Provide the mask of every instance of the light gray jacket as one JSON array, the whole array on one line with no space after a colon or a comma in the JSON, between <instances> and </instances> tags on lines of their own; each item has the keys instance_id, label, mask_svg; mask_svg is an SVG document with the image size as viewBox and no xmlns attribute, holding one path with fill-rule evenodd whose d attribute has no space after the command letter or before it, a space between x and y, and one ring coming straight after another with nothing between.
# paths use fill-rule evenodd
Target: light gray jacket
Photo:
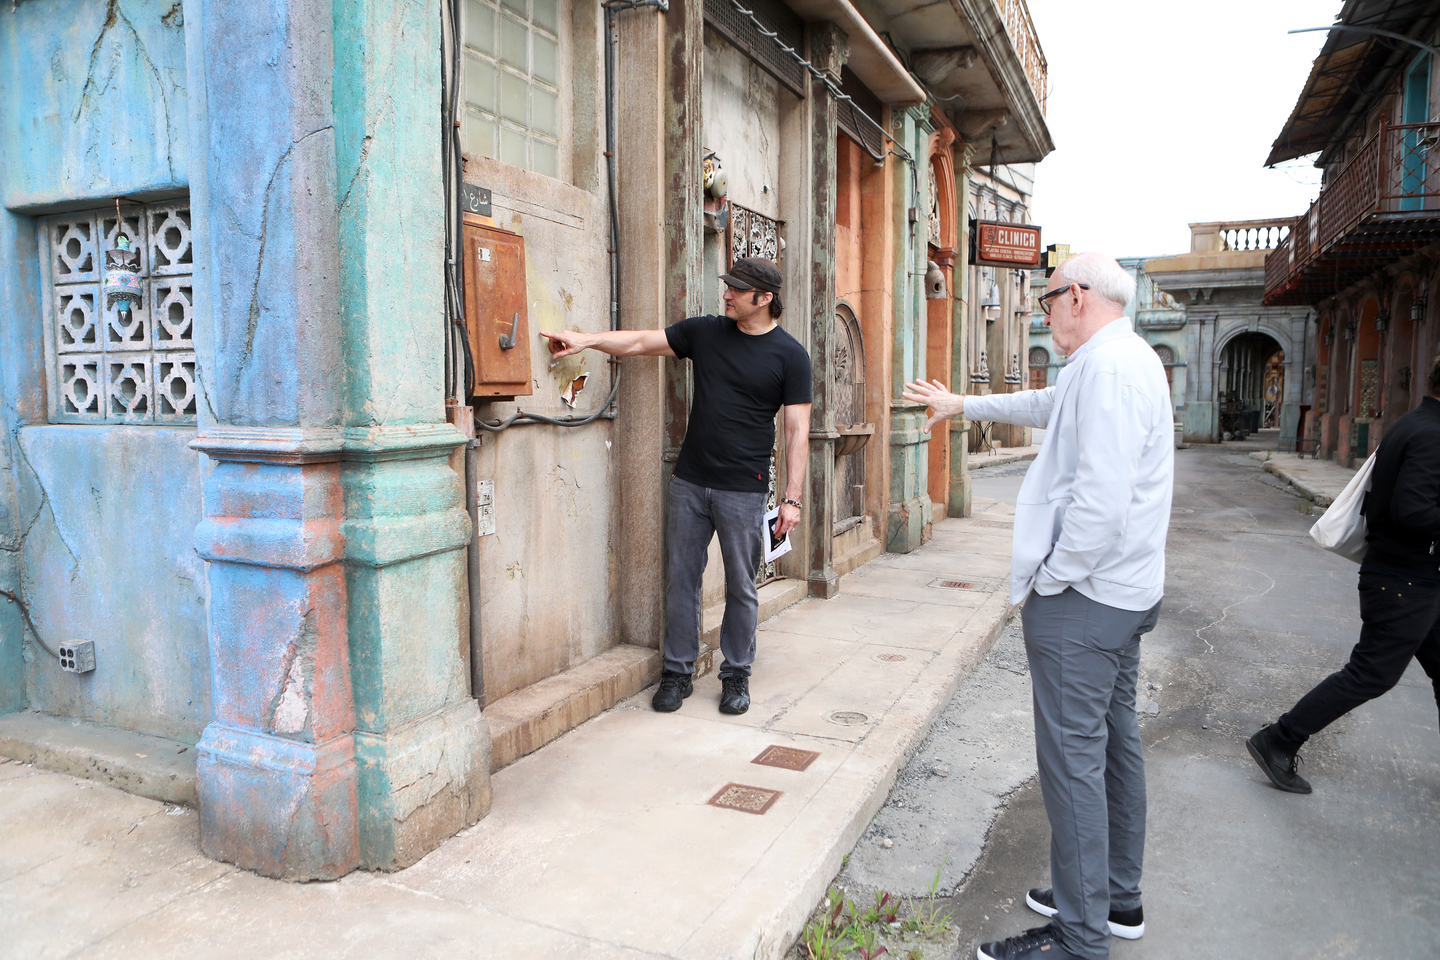
<instances>
[{"instance_id":1,"label":"light gray jacket","mask_svg":"<svg viewBox=\"0 0 1440 960\"><path fill-rule=\"evenodd\" d=\"M1017 503L1012 557L1011 602L1019 604L1032 588L1041 595L1055 595L1070 587L1100 603L1131 611L1148 610L1162 599L1165 572L1164 553L1172 499L1174 443L1172 399L1162 363L1148 343L1133 332L1129 319L1121 317L1099 330L1070 358L1053 387L1010 394L966 397L964 415L968 420L997 421L1046 429L1042 446L1021 487Z\"/></svg>"}]
</instances>

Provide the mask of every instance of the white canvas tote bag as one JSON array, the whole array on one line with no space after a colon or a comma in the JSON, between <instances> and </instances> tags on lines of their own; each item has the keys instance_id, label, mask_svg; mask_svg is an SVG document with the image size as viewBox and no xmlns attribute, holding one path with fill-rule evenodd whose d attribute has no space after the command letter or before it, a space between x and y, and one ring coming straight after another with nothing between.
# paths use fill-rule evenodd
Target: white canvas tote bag
<instances>
[{"instance_id":1,"label":"white canvas tote bag","mask_svg":"<svg viewBox=\"0 0 1440 960\"><path fill-rule=\"evenodd\" d=\"M1375 457L1373 453L1366 461L1321 518L1311 527L1310 536L1325 549L1358 563L1362 561L1367 549L1366 537L1367 525L1362 512L1365 495L1370 489Z\"/></svg>"}]
</instances>

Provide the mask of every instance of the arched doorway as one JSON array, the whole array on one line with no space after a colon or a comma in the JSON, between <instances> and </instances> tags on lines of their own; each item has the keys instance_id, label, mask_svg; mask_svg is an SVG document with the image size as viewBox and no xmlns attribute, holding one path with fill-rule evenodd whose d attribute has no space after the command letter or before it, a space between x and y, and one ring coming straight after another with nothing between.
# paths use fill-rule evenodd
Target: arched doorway
<instances>
[{"instance_id":1,"label":"arched doorway","mask_svg":"<svg viewBox=\"0 0 1440 960\"><path fill-rule=\"evenodd\" d=\"M1044 347L1034 346L1029 349L1028 365L1030 369L1029 389L1044 389L1048 384L1048 370L1050 362L1049 352Z\"/></svg>"},{"instance_id":2,"label":"arched doorway","mask_svg":"<svg viewBox=\"0 0 1440 960\"><path fill-rule=\"evenodd\" d=\"M1221 439L1241 438L1265 426L1278 426L1281 405L1284 394L1284 354L1281 345L1268 334L1251 331L1236 336L1223 347L1220 366L1220 423ZM1267 385L1274 387L1274 404L1267 404Z\"/></svg>"},{"instance_id":3,"label":"arched doorway","mask_svg":"<svg viewBox=\"0 0 1440 960\"><path fill-rule=\"evenodd\" d=\"M1168 385L1169 384L1173 403L1174 389L1174 369L1177 361L1174 350L1166 344L1151 344L1164 367Z\"/></svg>"}]
</instances>

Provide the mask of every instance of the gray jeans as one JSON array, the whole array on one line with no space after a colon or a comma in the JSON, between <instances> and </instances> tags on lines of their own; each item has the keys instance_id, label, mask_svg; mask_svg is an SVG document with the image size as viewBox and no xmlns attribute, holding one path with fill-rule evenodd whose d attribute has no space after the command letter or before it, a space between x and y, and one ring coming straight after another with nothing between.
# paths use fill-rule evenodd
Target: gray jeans
<instances>
[{"instance_id":1,"label":"gray jeans","mask_svg":"<svg viewBox=\"0 0 1440 960\"><path fill-rule=\"evenodd\" d=\"M711 537L718 535L726 577L726 601L719 645L725 660L718 676L749 676L755 653L755 638L758 615L758 593L755 582L763 551L762 520L769 496L764 492L725 491L705 488L676 477L670 481L667 543L668 567L664 669L691 675L698 654L703 615L701 588Z\"/></svg>"},{"instance_id":2,"label":"gray jeans","mask_svg":"<svg viewBox=\"0 0 1440 960\"><path fill-rule=\"evenodd\" d=\"M1051 881L1058 913L1053 921L1066 948L1084 960L1103 960L1109 956L1109 909L1128 910L1139 906L1146 819L1146 791L1143 752L1135 709L1140 637L1155 627L1159 605L1148 611L1127 611L1099 603L1070 588L1055 596L1029 595L1021 614L1032 683L1039 779L1051 830Z\"/></svg>"}]
</instances>

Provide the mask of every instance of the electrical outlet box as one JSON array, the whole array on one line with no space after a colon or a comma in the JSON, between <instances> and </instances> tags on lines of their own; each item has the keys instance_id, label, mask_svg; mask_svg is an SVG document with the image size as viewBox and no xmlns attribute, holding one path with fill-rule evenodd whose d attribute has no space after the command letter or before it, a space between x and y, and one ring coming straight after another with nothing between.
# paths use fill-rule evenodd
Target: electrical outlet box
<instances>
[{"instance_id":1,"label":"electrical outlet box","mask_svg":"<svg viewBox=\"0 0 1440 960\"><path fill-rule=\"evenodd\" d=\"M92 672L95 668L94 643L88 640L81 640L63 644L58 647L61 669L67 672L80 673Z\"/></svg>"},{"instance_id":2,"label":"electrical outlet box","mask_svg":"<svg viewBox=\"0 0 1440 960\"><path fill-rule=\"evenodd\" d=\"M481 222L481 218L466 214L463 225L465 307L468 337L474 368L473 398L480 399L511 399L532 394L530 347L524 237Z\"/></svg>"},{"instance_id":3,"label":"electrical outlet box","mask_svg":"<svg viewBox=\"0 0 1440 960\"><path fill-rule=\"evenodd\" d=\"M476 480L477 519L476 526L476 536L493 535L496 531L496 522L494 510L494 480Z\"/></svg>"}]
</instances>

